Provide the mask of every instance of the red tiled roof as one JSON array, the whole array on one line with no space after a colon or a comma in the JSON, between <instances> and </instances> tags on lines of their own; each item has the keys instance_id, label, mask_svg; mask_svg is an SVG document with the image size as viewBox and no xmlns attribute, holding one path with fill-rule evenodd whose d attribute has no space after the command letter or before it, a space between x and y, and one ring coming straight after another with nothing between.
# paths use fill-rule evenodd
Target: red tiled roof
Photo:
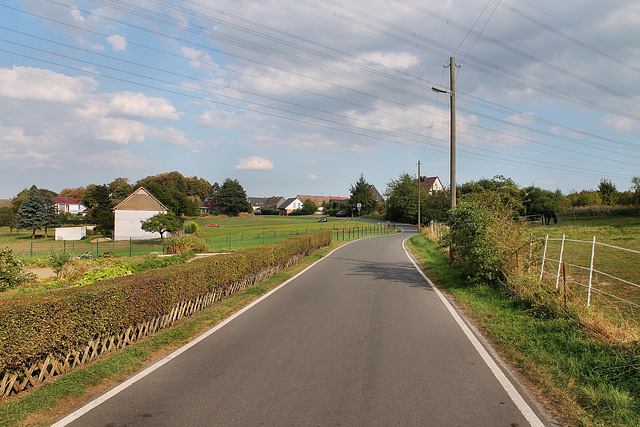
<instances>
[{"instance_id":1,"label":"red tiled roof","mask_svg":"<svg viewBox=\"0 0 640 427\"><path fill-rule=\"evenodd\" d=\"M53 197L53 202L56 204L79 204L79 202L72 198L68 197Z\"/></svg>"}]
</instances>

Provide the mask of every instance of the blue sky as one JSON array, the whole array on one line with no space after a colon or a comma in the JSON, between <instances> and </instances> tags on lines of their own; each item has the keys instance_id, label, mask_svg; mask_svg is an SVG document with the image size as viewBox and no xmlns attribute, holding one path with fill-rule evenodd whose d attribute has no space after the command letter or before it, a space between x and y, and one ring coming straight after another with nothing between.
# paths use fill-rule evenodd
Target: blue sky
<instances>
[{"instance_id":1,"label":"blue sky","mask_svg":"<svg viewBox=\"0 0 640 427\"><path fill-rule=\"evenodd\" d=\"M345 196L361 174L383 193L388 182L405 172L415 174L419 160L423 175L438 176L446 187L449 182L449 96L433 93L431 86L449 87L448 57L456 56L456 111L458 183L501 175L514 179L521 186L532 185L565 192L595 189L602 178L611 179L620 191L629 190L632 177L640 174L640 3L632 1L569 0L565 1L379 0L223 0L163 1L5 0L0 3L0 198L9 198L32 185L53 190L108 183L121 176L136 181L147 176L172 171L221 183L227 177L238 179L250 196L307 194Z\"/></svg>"}]
</instances>

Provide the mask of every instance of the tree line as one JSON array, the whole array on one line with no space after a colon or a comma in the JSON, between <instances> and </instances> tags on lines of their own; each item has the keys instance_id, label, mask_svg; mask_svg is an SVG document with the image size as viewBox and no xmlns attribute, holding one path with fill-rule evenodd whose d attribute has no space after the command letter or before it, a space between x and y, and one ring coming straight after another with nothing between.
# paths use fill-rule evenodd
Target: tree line
<instances>
[{"instance_id":1,"label":"tree line","mask_svg":"<svg viewBox=\"0 0 640 427\"><path fill-rule=\"evenodd\" d=\"M235 216L242 212L249 212L251 207L244 189L238 181L230 178L225 179L221 185L217 183L212 184L202 178L184 176L178 172L170 172L144 178L132 184L129 179L120 177L107 184L93 184L83 187L63 189L59 194L47 189L38 189L35 185L22 191L12 199L12 207L0 207L0 226L8 226L11 231L24 229L31 230L34 238L36 230L44 230L46 238L48 230L66 223L80 223L95 224L99 232L110 233L114 227L114 216L113 209L117 203L125 198L138 188L144 187L177 217L200 215L199 199L213 212ZM56 214L53 200L55 196L72 198L87 207L88 211L84 217L73 217L69 214Z\"/></svg>"},{"instance_id":2,"label":"tree line","mask_svg":"<svg viewBox=\"0 0 640 427\"><path fill-rule=\"evenodd\" d=\"M544 209L559 212L565 212L575 208L595 206L640 206L640 177L635 177L631 180L632 188L626 191L618 191L615 185L608 179L602 178L596 190L585 190L564 195L560 190L552 191L533 186L521 187L510 178L498 175L493 178L467 182L457 187L458 201L476 194L490 192L501 194L504 201L512 204L514 214L522 216L533 216L540 215ZM387 199L386 219L393 221L412 223L417 223L418 215L418 186L416 177L403 172L397 179L392 179L387 185L386 193ZM421 223L427 223L432 220L443 222L448 220L450 205L450 191L446 190L430 193L422 187L420 209Z\"/></svg>"}]
</instances>

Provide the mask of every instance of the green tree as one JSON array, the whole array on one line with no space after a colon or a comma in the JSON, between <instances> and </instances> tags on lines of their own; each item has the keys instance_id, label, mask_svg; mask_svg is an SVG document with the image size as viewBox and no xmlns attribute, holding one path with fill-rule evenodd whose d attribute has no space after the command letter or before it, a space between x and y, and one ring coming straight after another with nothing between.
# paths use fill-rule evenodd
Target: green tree
<instances>
[{"instance_id":1,"label":"green tree","mask_svg":"<svg viewBox=\"0 0 640 427\"><path fill-rule=\"evenodd\" d=\"M172 212L168 212L166 213L160 213L153 216L146 220L142 221L141 227L144 231L151 232L156 232L160 234L161 239L164 239L164 232L174 232L182 229L183 224L180 218L179 218Z\"/></svg>"},{"instance_id":2,"label":"green tree","mask_svg":"<svg viewBox=\"0 0 640 427\"><path fill-rule=\"evenodd\" d=\"M368 215L374 212L377 203L377 199L374 195L372 191L373 186L367 182L362 174L355 184L350 186L350 199L349 203L350 209L355 209L360 202L361 206L360 214L364 215Z\"/></svg>"},{"instance_id":3,"label":"green tree","mask_svg":"<svg viewBox=\"0 0 640 427\"><path fill-rule=\"evenodd\" d=\"M29 190L27 200L22 202L18 211L17 218L16 227L20 229L32 229L32 239L35 238L35 234L36 230L44 229L46 238L48 228L59 225L59 221L58 217L55 213L55 207L52 199L44 194L34 185Z\"/></svg>"},{"instance_id":4,"label":"green tree","mask_svg":"<svg viewBox=\"0 0 640 427\"><path fill-rule=\"evenodd\" d=\"M317 211L318 207L316 203L312 200L308 199L303 202L303 206L301 209L301 214L304 215L312 215Z\"/></svg>"},{"instance_id":5,"label":"green tree","mask_svg":"<svg viewBox=\"0 0 640 427\"><path fill-rule=\"evenodd\" d=\"M555 212L562 212L565 208L567 201L559 189L554 192L533 186L530 186L523 189L524 193L524 200L523 202L526 215L537 215L541 214L543 210L551 210Z\"/></svg>"},{"instance_id":6,"label":"green tree","mask_svg":"<svg viewBox=\"0 0 640 427\"><path fill-rule=\"evenodd\" d=\"M195 177L186 177L187 193L188 196L198 196L202 200L213 195L213 187L206 179L201 178Z\"/></svg>"},{"instance_id":7,"label":"green tree","mask_svg":"<svg viewBox=\"0 0 640 427\"><path fill-rule=\"evenodd\" d=\"M87 215L87 221L96 224L98 229L102 232L108 233L112 231L114 227L114 214L112 210L113 206L113 202L110 196L109 188L105 185L96 185L92 184L87 187L84 193L82 203L89 208Z\"/></svg>"},{"instance_id":8,"label":"green tree","mask_svg":"<svg viewBox=\"0 0 640 427\"><path fill-rule=\"evenodd\" d=\"M217 206L223 214L226 214L232 216L236 216L241 212L250 212L251 206L249 202L245 191L239 182L227 177L220 188L217 195Z\"/></svg>"},{"instance_id":9,"label":"green tree","mask_svg":"<svg viewBox=\"0 0 640 427\"><path fill-rule=\"evenodd\" d=\"M608 205L615 205L617 201L617 190L615 185L609 179L602 178L598 187L598 191L602 200L603 204Z\"/></svg>"},{"instance_id":10,"label":"green tree","mask_svg":"<svg viewBox=\"0 0 640 427\"><path fill-rule=\"evenodd\" d=\"M421 224L427 224L431 221L444 222L448 221L448 212L450 208L450 195L449 191L437 191L430 195L426 189L422 189L421 198Z\"/></svg>"},{"instance_id":11,"label":"green tree","mask_svg":"<svg viewBox=\"0 0 640 427\"><path fill-rule=\"evenodd\" d=\"M123 199L130 195L133 192L134 188L130 183L128 178L119 177L115 179L115 180L108 184L109 193L111 198L115 200Z\"/></svg>"},{"instance_id":12,"label":"green tree","mask_svg":"<svg viewBox=\"0 0 640 427\"><path fill-rule=\"evenodd\" d=\"M0 227L4 226L9 227L11 235L16 225L17 221L16 214L14 210L10 207L0 207Z\"/></svg>"},{"instance_id":13,"label":"green tree","mask_svg":"<svg viewBox=\"0 0 640 427\"><path fill-rule=\"evenodd\" d=\"M633 186L632 189L635 195L634 202L636 204L640 204L640 177L633 177L631 181Z\"/></svg>"},{"instance_id":14,"label":"green tree","mask_svg":"<svg viewBox=\"0 0 640 427\"><path fill-rule=\"evenodd\" d=\"M417 217L418 206L417 195L417 182L415 178L404 172L397 180L393 180L388 183L386 192L387 196L387 209L386 218L391 221L411 223L417 223Z\"/></svg>"}]
</instances>

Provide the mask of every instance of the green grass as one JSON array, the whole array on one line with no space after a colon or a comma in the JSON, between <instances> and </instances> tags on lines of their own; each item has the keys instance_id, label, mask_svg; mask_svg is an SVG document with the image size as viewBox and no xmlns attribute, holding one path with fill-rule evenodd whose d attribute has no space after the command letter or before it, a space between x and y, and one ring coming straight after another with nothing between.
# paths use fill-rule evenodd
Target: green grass
<instances>
[{"instance_id":1,"label":"green grass","mask_svg":"<svg viewBox=\"0 0 640 427\"><path fill-rule=\"evenodd\" d=\"M336 230L369 227L376 225L359 221L329 217L327 222L318 222L318 216L244 216L242 217L212 217L187 219L184 223L195 222L199 228L199 235L208 245L212 251L234 251L276 242L312 231L328 229ZM44 232L37 233L38 239L31 239L31 234L23 230L19 235L14 231L12 235L7 227L1 227L0 232L0 248L9 247L18 255L46 258L50 252L71 252L77 255L87 253L97 256L109 252L118 257L147 255L152 252L163 253L162 243L160 239L125 241L113 241L96 243L97 236L93 236L81 241L54 241L54 230L49 230L49 238L44 238ZM209 224L217 224L219 227L208 227ZM342 233L338 237L342 241Z\"/></svg>"},{"instance_id":2,"label":"green grass","mask_svg":"<svg viewBox=\"0 0 640 427\"><path fill-rule=\"evenodd\" d=\"M613 345L596 336L577 320L570 317L538 317L522 302L505 297L505 291L481 284L469 285L455 269L446 264L444 254L425 236L416 236L410 240L410 248L422 261L429 276L454 297L457 302L475 321L492 341L506 359L517 366L526 379L551 407L564 425L591 426L631 426L640 425L640 348L637 343Z\"/></svg>"},{"instance_id":3,"label":"green grass","mask_svg":"<svg viewBox=\"0 0 640 427\"><path fill-rule=\"evenodd\" d=\"M544 227L539 223L531 224L531 234L539 240L538 249L539 256L542 255L542 246L548 233L550 240L546 255L558 261L560 254L563 234L570 240L578 240L583 242L565 241L563 259L565 263L587 267L591 266L592 240L596 236L596 242L633 250L640 251L640 217L629 217L609 216L605 217L577 218L560 218L559 223ZM640 254L595 244L594 269L636 284L640 284ZM640 305L640 288L597 274L593 278L593 286L632 302ZM597 295L591 295L595 304L610 305L617 310L623 310L628 314L638 316L640 312L627 304L616 302L612 299ZM568 279L587 284L589 275L588 270L567 266ZM557 274L558 263L550 262L545 270L552 274Z\"/></svg>"},{"instance_id":4,"label":"green grass","mask_svg":"<svg viewBox=\"0 0 640 427\"><path fill-rule=\"evenodd\" d=\"M73 406L97 393L103 392L106 387L123 380L140 370L152 361L165 355L170 351L186 343L223 320L280 284L307 266L319 259L341 243L335 243L308 256L295 265L254 286L248 288L185 319L175 326L160 332L146 340L135 344L111 355L101 357L97 362L81 368L50 383L45 384L28 393L23 394L0 403L0 426L20 426L49 425L57 418L71 411Z\"/></svg>"}]
</instances>

